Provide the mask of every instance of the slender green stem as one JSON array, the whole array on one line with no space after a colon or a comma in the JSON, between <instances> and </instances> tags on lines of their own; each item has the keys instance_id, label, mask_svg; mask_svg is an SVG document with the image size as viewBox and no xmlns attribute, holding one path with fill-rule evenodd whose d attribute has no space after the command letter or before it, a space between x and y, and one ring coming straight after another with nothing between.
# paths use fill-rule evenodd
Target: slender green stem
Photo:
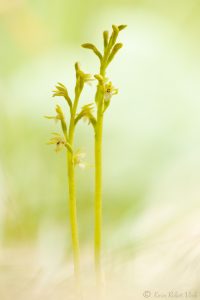
<instances>
[{"instance_id":1,"label":"slender green stem","mask_svg":"<svg viewBox=\"0 0 200 300\"><path fill-rule=\"evenodd\" d=\"M99 90L97 90L98 99L97 100L97 118L95 134L95 229L94 238L95 260L96 278L98 284L101 284L102 278L101 254L102 242L102 145L103 123L103 98ZM105 69L102 63L100 69L100 74L105 78Z\"/></svg>"},{"instance_id":2,"label":"slender green stem","mask_svg":"<svg viewBox=\"0 0 200 300\"><path fill-rule=\"evenodd\" d=\"M103 114L99 111L97 118L97 123L95 135L95 263L97 279L99 282L101 279L101 246L102 232L101 234L102 226L102 141L103 119Z\"/></svg>"},{"instance_id":3,"label":"slender green stem","mask_svg":"<svg viewBox=\"0 0 200 300\"><path fill-rule=\"evenodd\" d=\"M76 278L79 282L80 278L80 257L79 244L78 233L77 212L76 202L75 183L75 178L74 169L73 158L72 154L69 152L67 153L68 167L68 175L69 195L69 200L70 220L71 226L72 244L73 252L74 266L74 270Z\"/></svg>"},{"instance_id":4,"label":"slender green stem","mask_svg":"<svg viewBox=\"0 0 200 300\"><path fill-rule=\"evenodd\" d=\"M77 211L76 197L75 180L75 168L73 158L73 154L68 151L67 151L68 173L68 177L69 197L69 201L70 221L71 227L72 247L73 251L74 269L75 274L78 285L79 285L80 281L80 258L79 239L78 232ZM75 118L78 103L79 99L80 93L76 96L74 103L71 113L71 117L69 129L69 142L73 150L74 142Z\"/></svg>"}]
</instances>

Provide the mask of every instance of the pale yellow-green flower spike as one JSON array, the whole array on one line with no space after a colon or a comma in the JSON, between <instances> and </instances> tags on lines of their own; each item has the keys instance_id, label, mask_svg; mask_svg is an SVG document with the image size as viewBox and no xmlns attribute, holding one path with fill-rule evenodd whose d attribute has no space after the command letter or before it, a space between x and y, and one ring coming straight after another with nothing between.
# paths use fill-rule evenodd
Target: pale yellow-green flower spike
<instances>
[{"instance_id":1,"label":"pale yellow-green flower spike","mask_svg":"<svg viewBox=\"0 0 200 300\"><path fill-rule=\"evenodd\" d=\"M60 121L63 133L63 136L58 133L54 133L48 144L56 146L55 151L58 152L65 148L66 148L67 167L68 173L69 202L69 214L71 229L72 246L74 267L74 272L76 279L78 290L80 286L80 260L79 239L78 228L76 196L75 171L75 166L80 166L78 167L84 168L85 164L82 153L78 153L73 150L74 146L75 128L78 117L77 112L79 102L82 91L84 87L85 83L89 83L95 79L91 75L86 73L81 70L79 63L75 63L76 79L75 89L75 93L73 101L71 99L68 93L67 89L62 83L58 83L55 88L53 92L53 97L58 96L64 97L70 109L70 115L69 119L68 126L61 106L57 105L56 108L56 116L47 116L46 118L55 120L56 121ZM90 118L92 123L92 109L89 104L87 107L82 108L81 113L81 117Z\"/></svg>"},{"instance_id":2,"label":"pale yellow-green flower spike","mask_svg":"<svg viewBox=\"0 0 200 300\"><path fill-rule=\"evenodd\" d=\"M106 71L108 66L122 47L122 43L117 43L118 33L126 27L126 25L113 25L111 36L108 31L103 31L103 42L104 50L102 55L93 44L87 43L82 45L83 48L91 49L97 55L100 60L100 66L99 73L94 76L98 82L95 97L95 101L97 110L94 129L95 131L95 174L95 210L94 239L94 248L95 266L97 283L101 285L102 281L102 266L101 259L102 237L102 147L103 129L104 113L110 104L111 98L119 92L113 85L111 81L106 78Z\"/></svg>"},{"instance_id":3,"label":"pale yellow-green flower spike","mask_svg":"<svg viewBox=\"0 0 200 300\"><path fill-rule=\"evenodd\" d=\"M95 121L96 121L93 115L93 109L91 104L86 105L82 107L81 112L77 115L78 106L81 94L85 84L88 83L90 84L95 78L90 74L86 73L82 71L80 65L76 62L75 64L76 80L74 91L74 97L73 102L70 97L67 88L61 83L57 83L53 92L53 97L59 96L65 99L70 109L69 121L67 125L65 115L61 107L62 106L57 105L55 111L56 109L56 116L47 116L46 118L55 120L56 121L60 121L63 134L62 136L58 133L54 133L48 144L56 146L55 151L58 152L65 148L66 148L67 167L68 175L69 201L69 214L71 229L72 246L74 267L74 272L78 286L80 286L80 260L79 239L78 228L76 196L75 171L75 166L79 166L81 168L85 168L86 164L83 159L85 154L77 152L74 152L74 145L75 131L76 125L79 119L83 119L94 125ZM93 46L87 46L90 48L92 47L93 51L101 58L100 52Z\"/></svg>"},{"instance_id":4,"label":"pale yellow-green flower spike","mask_svg":"<svg viewBox=\"0 0 200 300\"><path fill-rule=\"evenodd\" d=\"M111 82L109 83L110 87L109 87L107 83L108 79L105 76L106 69L108 66L112 61L118 52L123 46L123 44L121 43L116 43L120 31L121 31L127 27L126 25L122 24L118 26L116 25L112 25L112 32L110 36L108 31L104 31L103 33L104 51L103 56L100 52L96 47L96 46L90 43L88 43L82 44L82 47L88 49L92 50L98 57L100 60L100 74L98 74L94 76L98 81L98 87L96 92L95 101L97 105L101 98L101 108L103 113L105 112L108 107L110 103L110 101L113 95L117 94L118 90L114 88Z\"/></svg>"}]
</instances>

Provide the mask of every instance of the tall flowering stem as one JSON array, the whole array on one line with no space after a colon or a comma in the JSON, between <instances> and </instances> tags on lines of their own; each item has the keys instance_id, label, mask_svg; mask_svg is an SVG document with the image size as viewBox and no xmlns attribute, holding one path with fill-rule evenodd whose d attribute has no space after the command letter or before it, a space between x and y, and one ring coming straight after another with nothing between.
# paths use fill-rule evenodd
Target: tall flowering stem
<instances>
[{"instance_id":1,"label":"tall flowering stem","mask_svg":"<svg viewBox=\"0 0 200 300\"><path fill-rule=\"evenodd\" d=\"M77 283L80 287L80 261L79 238L78 232L77 209L76 196L75 173L75 169L76 165L85 166L81 159L82 153L74 151L74 142L75 130L78 120L85 116L85 113L81 111L81 118L77 112L78 106L81 94L85 83L94 80L90 74L85 74L80 68L79 64L77 62L75 65L76 76L75 93L74 102L70 99L67 89L63 84L59 83L56 86L56 88L53 92L53 97L58 96L64 97L68 106L69 106L70 114L69 127L67 126L67 122L64 114L61 107L58 104L56 107L56 116L47 116L46 118L50 119L54 119L56 121L60 121L62 131L62 135L58 133L53 133L54 137L50 139L49 144L55 144L56 146L55 152L57 152L63 149L67 150L66 151L67 162L68 178L69 202L69 213L71 228L71 234L73 255L74 267L74 271Z\"/></svg>"},{"instance_id":2,"label":"tall flowering stem","mask_svg":"<svg viewBox=\"0 0 200 300\"><path fill-rule=\"evenodd\" d=\"M47 116L46 118L55 120L56 122L60 122L62 133L54 133L48 144L53 144L56 146L55 151L66 150L68 177L69 201L69 206L73 255L74 267L74 272L78 283L80 283L80 257L77 212L76 193L75 176L75 167L78 166L84 169L85 165L83 160L84 154L79 151L74 151L74 142L76 125L81 119L86 120L93 126L95 134L95 210L94 249L96 278L98 284L102 282L102 265L101 260L102 238L102 146L103 126L104 114L111 102L112 97L119 92L106 77L106 72L107 68L119 50L124 45L116 42L119 32L124 29L127 25L113 25L111 34L107 31L103 32L104 48L103 54L93 44L89 43L83 44L82 47L92 50L98 58L100 62L100 68L98 74L94 75L94 78L89 74L84 73L77 62L75 65L76 76L75 93L74 100L72 101L65 86L61 83L56 84L56 88L53 92L53 96L60 96L64 98L70 110L70 119L68 123L62 109L58 104L56 107L56 116ZM80 112L77 113L80 97L85 84L96 79L97 85L95 97L96 111L96 116L93 116L94 104L90 103L82 107Z\"/></svg>"},{"instance_id":3,"label":"tall flowering stem","mask_svg":"<svg viewBox=\"0 0 200 300\"><path fill-rule=\"evenodd\" d=\"M120 43L116 43L119 32L124 29L127 25L122 25L118 26L114 25L112 27L112 32L110 36L108 31L103 31L104 48L103 55L93 44L89 43L83 44L81 47L92 50L96 54L100 61L100 67L99 74L95 75L95 77L98 81L95 99L96 106L97 108L96 123L94 127L95 135L95 202L94 217L95 221L94 236L94 246L95 266L97 282L98 284L102 282L102 265L101 260L102 238L102 146L103 126L104 114L106 110L110 104L111 99L113 95L117 94L118 90L114 88L112 84L106 77L106 71L108 66L111 62L119 50L123 45Z\"/></svg>"}]
</instances>

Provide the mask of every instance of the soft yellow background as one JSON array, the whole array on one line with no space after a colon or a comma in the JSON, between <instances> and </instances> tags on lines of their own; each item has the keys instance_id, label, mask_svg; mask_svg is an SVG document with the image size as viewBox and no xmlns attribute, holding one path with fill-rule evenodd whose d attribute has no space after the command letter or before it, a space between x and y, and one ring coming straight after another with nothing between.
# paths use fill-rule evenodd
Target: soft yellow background
<instances>
[{"instance_id":1,"label":"soft yellow background","mask_svg":"<svg viewBox=\"0 0 200 300\"><path fill-rule=\"evenodd\" d=\"M45 290L44 278L52 278L62 270L64 279L72 274L71 261L71 248L68 215L66 165L64 153L55 154L52 148L45 145L52 131L58 130L57 126L42 117L53 113L55 102L65 103L51 98L51 92L56 82L60 81L67 85L72 96L74 80L74 62L79 61L85 72L98 73L98 61L92 53L79 47L82 42L95 42L100 49L102 42L102 31L111 28L112 24L128 24L128 28L120 34L119 40L125 44L107 73L121 93L114 97L106 116L104 131L104 201L103 247L105 270L113 273L115 279L126 286L127 299L137 293L138 300L146 289L153 294L156 288L161 293L175 288L179 291L196 291L199 283L200 255L199 243L200 235L199 215L200 209L200 84L200 0L135 0L71 1L67 0L47 1L0 0L0 227L1 267L8 272L0 271L0 291L2 300L13 299L11 286L15 286L19 294L17 299L33 299L38 286L31 283L34 277ZM87 258L91 256L93 237L93 129L83 123L77 128L76 145L87 152L87 160L91 167L83 171L77 169L79 223L82 254L87 271ZM82 103L93 102L94 87L86 87ZM29 274L20 270L29 268ZM25 289L24 282L31 287Z\"/></svg>"}]
</instances>

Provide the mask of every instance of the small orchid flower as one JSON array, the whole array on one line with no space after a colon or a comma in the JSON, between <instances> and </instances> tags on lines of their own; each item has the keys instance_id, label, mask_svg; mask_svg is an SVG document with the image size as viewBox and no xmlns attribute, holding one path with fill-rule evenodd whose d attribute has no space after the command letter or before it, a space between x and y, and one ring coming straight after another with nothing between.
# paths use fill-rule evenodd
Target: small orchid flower
<instances>
[{"instance_id":1,"label":"small orchid flower","mask_svg":"<svg viewBox=\"0 0 200 300\"><path fill-rule=\"evenodd\" d=\"M74 164L75 166L79 166L81 169L85 169L87 164L86 163L85 161L86 153L79 150L74 154Z\"/></svg>"},{"instance_id":2,"label":"small orchid flower","mask_svg":"<svg viewBox=\"0 0 200 300\"><path fill-rule=\"evenodd\" d=\"M94 109L94 105L93 103L89 103L89 104L83 106L79 114L76 116L75 123L76 124L82 119L84 120L82 121L88 122L88 126L91 123L94 127L96 123L96 120L93 114Z\"/></svg>"},{"instance_id":3,"label":"small orchid flower","mask_svg":"<svg viewBox=\"0 0 200 300\"><path fill-rule=\"evenodd\" d=\"M89 103L91 104L84 105L82 108L81 114L82 114L83 121L87 122L87 120L89 125L91 121L91 117L94 110L94 106L93 103Z\"/></svg>"},{"instance_id":4,"label":"small orchid flower","mask_svg":"<svg viewBox=\"0 0 200 300\"><path fill-rule=\"evenodd\" d=\"M60 121L64 120L64 115L62 110L60 106L58 105L56 105L56 109L55 109L57 114L54 116L45 116L45 118L55 120L56 122L60 120Z\"/></svg>"},{"instance_id":5,"label":"small orchid flower","mask_svg":"<svg viewBox=\"0 0 200 300\"><path fill-rule=\"evenodd\" d=\"M54 137L53 136L47 144L50 145L54 145L55 143L56 147L55 150L56 152L60 152L65 146L66 148L66 142L65 138L61 136L61 135L57 133L53 133Z\"/></svg>"},{"instance_id":6,"label":"small orchid flower","mask_svg":"<svg viewBox=\"0 0 200 300\"><path fill-rule=\"evenodd\" d=\"M104 89L104 98L105 102L110 101L113 95L116 95L118 93L118 89L117 89L113 86L112 82L108 82L110 83L105 84Z\"/></svg>"},{"instance_id":7,"label":"small orchid flower","mask_svg":"<svg viewBox=\"0 0 200 300\"><path fill-rule=\"evenodd\" d=\"M67 88L61 83L59 81L55 87L57 89L53 90L53 94L52 97L59 96L61 96L65 98L65 99L68 103L70 107L72 106L72 102L70 97L69 96Z\"/></svg>"},{"instance_id":8,"label":"small orchid flower","mask_svg":"<svg viewBox=\"0 0 200 300\"><path fill-rule=\"evenodd\" d=\"M93 103L89 103L91 104L84 105L82 108L81 113L83 117L83 119L86 123L88 120L88 124L90 124L93 111L94 111L94 107Z\"/></svg>"},{"instance_id":9,"label":"small orchid flower","mask_svg":"<svg viewBox=\"0 0 200 300\"><path fill-rule=\"evenodd\" d=\"M79 74L81 78L84 82L85 83L89 84L90 86L93 80L94 81L95 80L91 74L87 74L80 70L79 70L78 74Z\"/></svg>"},{"instance_id":10,"label":"small orchid flower","mask_svg":"<svg viewBox=\"0 0 200 300\"><path fill-rule=\"evenodd\" d=\"M57 116L45 116L45 118L50 119L52 119L56 121L54 122L60 121L61 123L62 128L63 132L65 135L66 137L67 135L67 125L66 123L64 114L61 107L58 105L56 105L56 109L55 109L57 114L55 115Z\"/></svg>"},{"instance_id":11,"label":"small orchid flower","mask_svg":"<svg viewBox=\"0 0 200 300\"><path fill-rule=\"evenodd\" d=\"M77 83L76 87L78 88L78 86L81 91L85 83L89 84L90 86L91 84L91 82L95 80L91 74L89 74L85 73L81 70L80 65L77 61L75 64L75 68L76 72Z\"/></svg>"}]
</instances>

